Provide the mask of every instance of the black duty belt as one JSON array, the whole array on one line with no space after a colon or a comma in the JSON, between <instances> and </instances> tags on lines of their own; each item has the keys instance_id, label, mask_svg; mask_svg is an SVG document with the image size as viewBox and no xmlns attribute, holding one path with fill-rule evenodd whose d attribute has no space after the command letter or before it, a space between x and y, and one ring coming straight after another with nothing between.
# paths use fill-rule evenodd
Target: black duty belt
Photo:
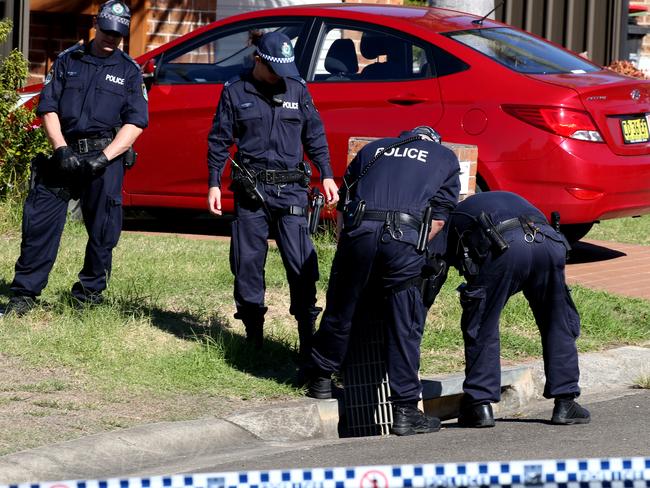
<instances>
[{"instance_id":1,"label":"black duty belt","mask_svg":"<svg viewBox=\"0 0 650 488\"><path fill-rule=\"evenodd\" d=\"M422 223L421 219L419 219L410 214L397 211L387 211L365 210L361 220L381 221L389 223L399 223L413 228L419 230Z\"/></svg>"},{"instance_id":2,"label":"black duty belt","mask_svg":"<svg viewBox=\"0 0 650 488\"><path fill-rule=\"evenodd\" d=\"M260 170L256 175L256 179L260 182L268 184L282 184L302 181L305 176L304 172L297 170Z\"/></svg>"},{"instance_id":3,"label":"black duty belt","mask_svg":"<svg viewBox=\"0 0 650 488\"><path fill-rule=\"evenodd\" d=\"M100 151L107 147L111 142L113 138L84 138L80 139L69 141L69 145L72 150L79 154L84 154L90 152L96 151Z\"/></svg>"},{"instance_id":4,"label":"black duty belt","mask_svg":"<svg viewBox=\"0 0 650 488\"><path fill-rule=\"evenodd\" d=\"M299 216L307 216L307 211L305 207L292 205L285 208L277 209L273 209L272 212L277 215L282 216L288 215Z\"/></svg>"},{"instance_id":5,"label":"black duty belt","mask_svg":"<svg viewBox=\"0 0 650 488\"><path fill-rule=\"evenodd\" d=\"M520 229L524 229L524 225L530 225L535 224L540 225L544 225L548 224L547 220L538 216L527 216L523 216L517 217L505 220L495 225L496 231L500 233L519 228Z\"/></svg>"}]
</instances>

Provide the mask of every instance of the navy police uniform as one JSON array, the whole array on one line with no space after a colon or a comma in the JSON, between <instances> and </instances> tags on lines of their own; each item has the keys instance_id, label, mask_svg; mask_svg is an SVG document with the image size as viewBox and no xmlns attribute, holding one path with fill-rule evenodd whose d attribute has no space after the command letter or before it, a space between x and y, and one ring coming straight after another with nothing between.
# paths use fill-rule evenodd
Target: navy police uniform
<instances>
[{"instance_id":1,"label":"navy police uniform","mask_svg":"<svg viewBox=\"0 0 650 488\"><path fill-rule=\"evenodd\" d=\"M420 227L426 207L432 206L431 219L445 221L457 202L460 188L458 160L452 151L437 143L422 139L412 132L406 132L398 138L386 138L371 142L362 148L348 167L340 193L339 209L343 214L343 227L332 266L324 314L313 341L312 368L328 374L338 371L346 356L354 314L365 289L380 289L375 303L382 303L387 330L387 364L392 402L416 405L422 389L419 377L420 345L427 312L419 288L412 280L421 274L427 254L416 249ZM412 286L401 286L412 281Z\"/></svg>"},{"instance_id":2,"label":"navy police uniform","mask_svg":"<svg viewBox=\"0 0 650 488\"><path fill-rule=\"evenodd\" d=\"M24 205L21 253L15 267L15 276L10 288L14 295L33 298L39 295L45 286L56 257L65 221L69 197L80 198L88 239L83 267L72 290L73 296L84 301L90 296L97 296L106 288L111 269L112 251L119 239L122 221L122 199L121 190L124 170L121 157L117 157L97 176L56 174L56 169L39 166L34 171L35 182ZM91 54L90 47L77 44L59 55L45 81L37 109L39 116L52 111L58 114L63 134L68 145L81 161L95 157L110 143L115 132L124 124L132 124L143 129L148 124L147 96L139 66L125 53L117 49L109 57L101 58Z\"/></svg>"},{"instance_id":3,"label":"navy police uniform","mask_svg":"<svg viewBox=\"0 0 650 488\"><path fill-rule=\"evenodd\" d=\"M261 346L261 330L266 310L264 303L265 286L264 269L268 248L267 240L271 236L275 237L288 278L291 299L290 312L298 321L301 350L309 346L315 319L320 311L316 304L316 282L319 278L317 256L308 232L307 219L308 189L299 182L306 176L297 169L303 158L303 149L318 168L322 179L333 177L323 125L303 80L297 76L284 76L275 86L257 81L249 71L225 83L208 140L209 187L221 187L221 175L229 154L229 147L235 143L238 149L236 161L254 176L257 190L263 198L263 203L252 201L242 192L234 190L236 220L232 223L231 257L231 269L235 277L234 295L237 309L235 317L243 320L249 338ZM299 175L292 181L276 181L279 175Z\"/></svg>"},{"instance_id":4,"label":"navy police uniform","mask_svg":"<svg viewBox=\"0 0 650 488\"><path fill-rule=\"evenodd\" d=\"M579 373L576 340L580 332L580 319L565 282L565 264L568 244L562 235L551 226L541 212L527 201L514 193L497 191L476 194L461 202L452 213L449 225L449 239L448 250L452 264L459 268L467 281L460 289L460 299L463 310L461 324L465 344L466 378L463 386L465 395L463 401L465 405L482 405L500 401L500 365L499 322L500 314L510 296L522 290L532 310L541 335L546 379L544 394L545 398L578 397L580 390L578 385ZM500 235L490 239L489 234L496 232Z\"/></svg>"}]
</instances>

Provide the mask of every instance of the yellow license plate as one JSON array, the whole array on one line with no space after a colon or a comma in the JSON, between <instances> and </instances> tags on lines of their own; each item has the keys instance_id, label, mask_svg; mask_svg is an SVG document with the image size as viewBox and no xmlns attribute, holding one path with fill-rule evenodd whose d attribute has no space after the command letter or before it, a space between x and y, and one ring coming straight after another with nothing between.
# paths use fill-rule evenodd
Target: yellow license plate
<instances>
[{"instance_id":1,"label":"yellow license plate","mask_svg":"<svg viewBox=\"0 0 650 488\"><path fill-rule=\"evenodd\" d=\"M621 120L621 124L624 141L627 144L648 142L650 139L650 133L647 120L644 116L643 118L627 119Z\"/></svg>"}]
</instances>

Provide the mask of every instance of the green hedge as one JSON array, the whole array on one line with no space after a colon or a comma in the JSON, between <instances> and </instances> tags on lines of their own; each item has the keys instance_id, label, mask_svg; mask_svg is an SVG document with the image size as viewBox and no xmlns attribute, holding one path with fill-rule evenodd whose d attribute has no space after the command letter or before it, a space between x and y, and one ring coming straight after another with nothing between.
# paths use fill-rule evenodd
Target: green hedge
<instances>
[{"instance_id":1,"label":"green hedge","mask_svg":"<svg viewBox=\"0 0 650 488\"><path fill-rule=\"evenodd\" d=\"M43 130L37 125L33 108L29 109L23 106L16 108L19 98L17 89L24 85L28 74L28 63L20 51L14 49L8 56L0 61L0 200L20 200L27 194L30 166L31 160L39 153L46 153L51 149ZM12 29L12 24L10 20L4 18L0 23L0 43L5 42Z\"/></svg>"}]
</instances>

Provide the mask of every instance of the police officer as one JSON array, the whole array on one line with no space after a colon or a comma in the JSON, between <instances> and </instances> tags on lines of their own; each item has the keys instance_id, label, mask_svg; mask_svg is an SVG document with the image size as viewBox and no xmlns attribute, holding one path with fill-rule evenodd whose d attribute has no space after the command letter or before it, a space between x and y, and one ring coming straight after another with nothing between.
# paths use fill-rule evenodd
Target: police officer
<instances>
[{"instance_id":1,"label":"police officer","mask_svg":"<svg viewBox=\"0 0 650 488\"><path fill-rule=\"evenodd\" d=\"M320 310L316 305L317 257L307 230L308 181L311 171L308 163L302 163L303 149L319 169L327 201L334 204L338 199L337 187L334 182L323 124L294 62L294 52L290 39L280 32L270 32L253 40L256 45L253 68L227 82L224 86L208 139L208 157L209 179L208 206L211 213L221 216L221 175L229 154L229 148L236 142L238 150L233 165L233 187L236 218L232 224L231 269L235 277L234 294L237 310L235 318L243 320L248 341L258 348L262 347L264 316L267 309L264 303L265 286L264 270L270 235L275 237L286 271L290 289L290 312L298 322L300 354L303 359L308 356L315 320Z\"/></svg>"},{"instance_id":2,"label":"police officer","mask_svg":"<svg viewBox=\"0 0 650 488\"><path fill-rule=\"evenodd\" d=\"M453 152L438 143L439 135L430 127L422 126L403 133L397 138L386 138L371 142L362 148L349 166L344 179L337 216L340 236L331 271L325 312L314 338L311 363L307 369L308 395L317 398L331 398L331 374L338 371L347 353L353 317L365 289L379 289L381 294L374 302L382 306L387 325L387 362L394 416L392 432L398 435L434 432L440 428L440 419L426 416L417 408L422 389L419 376L420 345L427 312L417 281L426 260L425 246L441 229L458 200L459 188L459 162Z\"/></svg>"},{"instance_id":3,"label":"police officer","mask_svg":"<svg viewBox=\"0 0 650 488\"><path fill-rule=\"evenodd\" d=\"M491 427L495 424L491 404L500 400L500 375L499 320L501 312L510 296L522 290L532 310L541 335L546 379L544 397L556 399L551 421L555 424L589 423L591 414L574 400L581 393L578 385L579 373L576 339L580 331L580 319L565 282L564 271L568 244L562 234L549 224L543 214L529 202L514 193L495 191L476 194L462 201L452 213L448 229L449 235L448 251L451 262L460 270L467 282L459 287L462 310L461 326L465 344L466 375L459 424L466 427Z\"/></svg>"},{"instance_id":4,"label":"police officer","mask_svg":"<svg viewBox=\"0 0 650 488\"><path fill-rule=\"evenodd\" d=\"M121 190L124 170L122 156L129 149L148 123L147 96L139 66L118 47L123 37L128 35L131 15L128 7L121 1L111 0L101 5L98 15L94 18L95 38L87 45L78 44L59 54L45 80L37 110L54 152L52 157L34 169L35 182L24 205L21 253L15 267L15 276L11 286L12 295L7 311L23 314L32 308L46 283L55 260L66 217L69 198L80 198L84 221L88 234L84 264L72 289L72 296L81 304L95 304L100 302L111 270L112 252L120 236L122 219Z\"/></svg>"}]
</instances>

